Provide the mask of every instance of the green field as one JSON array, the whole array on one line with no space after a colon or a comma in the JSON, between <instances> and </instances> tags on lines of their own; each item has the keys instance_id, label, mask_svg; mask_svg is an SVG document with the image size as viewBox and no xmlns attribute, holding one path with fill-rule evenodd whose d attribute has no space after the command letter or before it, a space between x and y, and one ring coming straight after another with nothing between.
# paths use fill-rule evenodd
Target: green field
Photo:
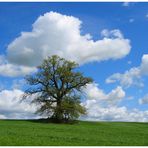
<instances>
[{"instance_id":1,"label":"green field","mask_svg":"<svg viewBox=\"0 0 148 148\"><path fill-rule=\"evenodd\" d=\"M148 123L136 123L114 122L81 122L74 124L58 124L46 123L42 123L31 121L27 121L21 120L23 121L9 120L0 120L0 145L3 146L5 145L10 146L25 146L23 145L30 146L47 146L84 146L86 145L91 146L112 146L110 145L116 146L114 145L120 146L124 145L125 146L148 146Z\"/></svg>"}]
</instances>

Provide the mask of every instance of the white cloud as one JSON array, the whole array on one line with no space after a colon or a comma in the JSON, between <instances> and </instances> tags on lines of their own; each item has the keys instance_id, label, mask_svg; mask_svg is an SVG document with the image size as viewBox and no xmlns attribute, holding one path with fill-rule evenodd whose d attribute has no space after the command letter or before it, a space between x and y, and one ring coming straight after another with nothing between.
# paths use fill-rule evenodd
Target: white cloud
<instances>
[{"instance_id":1,"label":"white cloud","mask_svg":"<svg viewBox=\"0 0 148 148\"><path fill-rule=\"evenodd\" d=\"M145 75L148 75L148 54L144 54L142 58L142 61L139 67L134 67L129 70L125 71L122 75L121 73L116 73L112 75L106 79L106 83L114 83L118 81L119 81L122 86L129 87L133 85L141 87L145 86L144 85L142 81L142 78L141 77Z\"/></svg>"},{"instance_id":2,"label":"white cloud","mask_svg":"<svg viewBox=\"0 0 148 148\"><path fill-rule=\"evenodd\" d=\"M118 121L129 121L144 122L148 122L148 111L141 111L136 109L130 110L128 110L125 106L119 107L118 108L118 103L124 99L125 97L125 93L121 87L118 87L114 89L110 92L106 94L102 89L98 88L98 86L95 82L94 84L89 84L84 90L86 93L86 99L83 103L83 104L87 109L87 116L83 117L83 119L88 120L93 120L100 121L98 120ZM0 119L26 119L37 118L40 116L34 115L35 110L36 112L36 107L33 105L29 105L31 104L27 101L20 102L20 99L23 93L23 91L16 89L12 90L4 90L0 92Z\"/></svg>"},{"instance_id":3,"label":"white cloud","mask_svg":"<svg viewBox=\"0 0 148 148\"><path fill-rule=\"evenodd\" d=\"M0 75L5 76L12 77L23 76L27 74L35 71L36 69L37 68L33 68L25 66L21 66L10 64L3 64L5 65L0 65Z\"/></svg>"},{"instance_id":4,"label":"white cloud","mask_svg":"<svg viewBox=\"0 0 148 148\"><path fill-rule=\"evenodd\" d=\"M83 90L87 96L88 98L97 100L98 99L102 99L100 100L106 99L106 95L105 95L104 91L98 88L98 84L94 83L90 84L88 84Z\"/></svg>"},{"instance_id":5,"label":"white cloud","mask_svg":"<svg viewBox=\"0 0 148 148\"><path fill-rule=\"evenodd\" d=\"M0 115L0 119L5 119L7 118L3 115Z\"/></svg>"},{"instance_id":6,"label":"white cloud","mask_svg":"<svg viewBox=\"0 0 148 148\"><path fill-rule=\"evenodd\" d=\"M49 12L38 18L33 25L33 28L31 32L22 32L21 35L8 45L7 54L6 58L0 54L0 75L12 77L23 76L36 70L35 66L40 65L43 60L47 57L55 54L65 58L69 60L72 60L82 64L93 61L99 61L111 59L117 59L122 58L129 53L131 48L129 40L124 38L124 37L120 30L116 29L110 31L106 29L101 32L103 37L101 40L93 41L90 34L81 35L81 27L82 21L75 17L63 15L59 13L53 12Z\"/></svg>"},{"instance_id":7,"label":"white cloud","mask_svg":"<svg viewBox=\"0 0 148 148\"><path fill-rule=\"evenodd\" d=\"M148 94L146 94L143 98L139 99L139 103L142 104L148 104Z\"/></svg>"},{"instance_id":8,"label":"white cloud","mask_svg":"<svg viewBox=\"0 0 148 148\"><path fill-rule=\"evenodd\" d=\"M90 101L88 104L88 101L85 105L88 110L88 114L86 118L85 116L85 120L100 121L98 120L103 121L120 121L137 122L148 122L148 111L141 111L136 109L130 110L128 110L125 106L119 107L115 106L111 107L101 107L98 103Z\"/></svg>"},{"instance_id":9,"label":"white cloud","mask_svg":"<svg viewBox=\"0 0 148 148\"><path fill-rule=\"evenodd\" d=\"M112 90L110 93L106 94L105 94L103 90L99 89L97 84L89 84L84 90L86 94L86 99L83 103L83 104L87 109L87 116L82 117L82 119L86 120L105 121L124 121L135 122L133 121L140 122L148 122L148 111L141 111L137 109L128 110L125 106L118 107L118 103L121 101L125 98L125 93L121 87L117 87L117 88Z\"/></svg>"},{"instance_id":10,"label":"white cloud","mask_svg":"<svg viewBox=\"0 0 148 148\"><path fill-rule=\"evenodd\" d=\"M106 79L106 83L114 83L118 81L121 83L119 84L126 87L130 87L131 85L142 86L143 86L143 83L140 82L141 76L140 77L140 72L139 68L131 68L130 70L125 72L126 73L120 74L121 73L116 73L112 75Z\"/></svg>"},{"instance_id":11,"label":"white cloud","mask_svg":"<svg viewBox=\"0 0 148 148\"><path fill-rule=\"evenodd\" d=\"M12 90L2 90L0 93L0 117L3 118L9 118L18 119L23 118L21 119L27 118L25 119L29 118L38 117L34 115L35 110L36 112L37 107L34 106L36 105L30 105L29 100L21 102L20 101L21 97L24 92L18 89L14 89ZM105 107L107 105L108 107L111 106L115 106L125 97L125 93L122 89L121 87L118 87L107 94L102 90L97 87L99 86L95 83L93 84L89 84L83 91L87 92L86 93L87 99L85 103L84 104L88 103L88 101L90 106L92 102L92 106L94 110L96 108L93 103L93 101L98 102L106 102L106 105L104 103Z\"/></svg>"},{"instance_id":12,"label":"white cloud","mask_svg":"<svg viewBox=\"0 0 148 148\"><path fill-rule=\"evenodd\" d=\"M36 70L36 68L35 67L31 67L19 65L13 64L8 63L8 62L4 56L0 56L0 75L4 76L15 77L19 76L23 76L29 73L37 71Z\"/></svg>"},{"instance_id":13,"label":"white cloud","mask_svg":"<svg viewBox=\"0 0 148 148\"><path fill-rule=\"evenodd\" d=\"M37 108L33 105L30 105L28 101L25 101L21 102L21 97L23 93L23 91L16 89L12 90L2 90L0 93L0 118L18 119L22 118L23 119L33 118L35 117L34 113L36 109Z\"/></svg>"},{"instance_id":14,"label":"white cloud","mask_svg":"<svg viewBox=\"0 0 148 148\"><path fill-rule=\"evenodd\" d=\"M124 38L123 34L117 29L110 31L106 30L109 35L104 37L100 40L94 41L89 33L81 36L81 27L82 21L76 17L64 15L54 12L49 12L38 18L33 25L33 28L31 32L22 32L20 36L16 38L13 42L9 44L7 52L8 54L8 58L9 62L21 65L30 66L36 66L40 64L45 57L55 54L70 60L73 60L81 64L93 61L99 61L111 59L119 59L125 57L129 53L131 48L129 40Z\"/></svg>"},{"instance_id":15,"label":"white cloud","mask_svg":"<svg viewBox=\"0 0 148 148\"><path fill-rule=\"evenodd\" d=\"M103 29L105 30L102 30L101 34L103 37L112 38L116 37L121 39L124 38L120 30L116 29L110 31L107 29Z\"/></svg>"},{"instance_id":16,"label":"white cloud","mask_svg":"<svg viewBox=\"0 0 148 148\"><path fill-rule=\"evenodd\" d=\"M85 93L88 99L89 98L91 100L105 101L108 105L116 105L125 97L125 93L123 89L119 86L107 94L101 89L97 86L99 85L95 83L91 83L93 84L88 84L86 88L83 89L83 90Z\"/></svg>"},{"instance_id":17,"label":"white cloud","mask_svg":"<svg viewBox=\"0 0 148 148\"><path fill-rule=\"evenodd\" d=\"M142 62L140 67L141 75L148 75L148 54L144 54L142 58Z\"/></svg>"},{"instance_id":18,"label":"white cloud","mask_svg":"<svg viewBox=\"0 0 148 148\"><path fill-rule=\"evenodd\" d=\"M122 100L125 96L125 93L123 89L121 88L123 87L118 86L118 87L110 92L107 96L108 101L110 105L114 105L112 104L117 105L115 104Z\"/></svg>"}]
</instances>

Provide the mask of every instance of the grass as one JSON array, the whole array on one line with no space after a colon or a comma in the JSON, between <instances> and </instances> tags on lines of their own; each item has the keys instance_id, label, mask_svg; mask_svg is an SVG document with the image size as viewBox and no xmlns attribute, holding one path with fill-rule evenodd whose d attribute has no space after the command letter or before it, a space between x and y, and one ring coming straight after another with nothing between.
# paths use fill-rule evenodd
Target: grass
<instances>
[{"instance_id":1,"label":"grass","mask_svg":"<svg viewBox=\"0 0 148 148\"><path fill-rule=\"evenodd\" d=\"M0 120L0 146L148 146L148 123L139 123L117 122L85 122L80 121L79 123L75 124L59 124L45 123L35 122L27 120Z\"/></svg>"}]
</instances>

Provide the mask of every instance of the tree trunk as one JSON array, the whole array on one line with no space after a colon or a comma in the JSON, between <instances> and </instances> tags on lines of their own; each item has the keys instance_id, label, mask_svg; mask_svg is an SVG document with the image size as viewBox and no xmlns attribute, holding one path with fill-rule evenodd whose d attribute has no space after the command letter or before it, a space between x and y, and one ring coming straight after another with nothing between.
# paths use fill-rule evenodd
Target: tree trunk
<instances>
[{"instance_id":1,"label":"tree trunk","mask_svg":"<svg viewBox=\"0 0 148 148\"><path fill-rule=\"evenodd\" d=\"M62 122L63 118L63 112L61 108L61 100L58 100L57 103L56 110L53 116L53 117L56 123L57 122L59 123Z\"/></svg>"}]
</instances>

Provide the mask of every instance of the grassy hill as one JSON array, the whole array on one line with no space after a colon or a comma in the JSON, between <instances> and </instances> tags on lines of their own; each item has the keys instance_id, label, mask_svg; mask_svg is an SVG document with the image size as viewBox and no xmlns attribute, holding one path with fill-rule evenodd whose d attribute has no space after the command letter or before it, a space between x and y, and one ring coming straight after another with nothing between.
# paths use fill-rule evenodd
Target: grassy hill
<instances>
[{"instance_id":1,"label":"grassy hill","mask_svg":"<svg viewBox=\"0 0 148 148\"><path fill-rule=\"evenodd\" d=\"M43 123L32 121L27 120L29 121L21 120L23 121L9 120L0 120L0 146L6 145L11 146L11 145L15 146L20 145L25 146L23 145L29 146L33 145L34 146L47 146L45 145L52 146L59 146L57 145L64 146L86 146L84 145L93 146L109 146L113 145L122 146L122 145L127 146L148 146L148 123L136 123L114 122L82 122L82 121L76 124L70 124L72 125L65 124L61 124Z\"/></svg>"}]
</instances>

